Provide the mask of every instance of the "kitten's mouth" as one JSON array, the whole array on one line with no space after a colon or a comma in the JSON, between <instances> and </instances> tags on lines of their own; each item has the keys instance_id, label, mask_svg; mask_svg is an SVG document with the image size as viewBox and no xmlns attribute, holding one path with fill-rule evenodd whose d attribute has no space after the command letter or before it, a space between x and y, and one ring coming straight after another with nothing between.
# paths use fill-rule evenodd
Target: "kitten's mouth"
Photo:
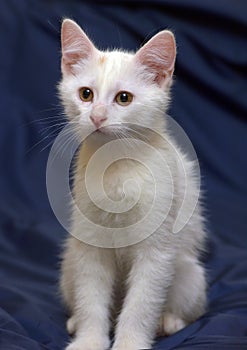
<instances>
[{"instance_id":1,"label":"kitten's mouth","mask_svg":"<svg viewBox=\"0 0 247 350\"><path fill-rule=\"evenodd\" d=\"M105 127L102 127L95 130L95 132L99 134L108 134L109 133L109 129L107 132Z\"/></svg>"},{"instance_id":2,"label":"kitten's mouth","mask_svg":"<svg viewBox=\"0 0 247 350\"><path fill-rule=\"evenodd\" d=\"M106 126L98 128L94 131L94 132L98 134L106 135L110 135L109 136L114 134L114 128L111 126ZM115 128L116 130L116 127Z\"/></svg>"},{"instance_id":3,"label":"kitten's mouth","mask_svg":"<svg viewBox=\"0 0 247 350\"><path fill-rule=\"evenodd\" d=\"M134 124L120 123L118 124L113 124L100 127L94 129L92 133L90 134L91 138L90 139L97 144L98 142L102 143L108 142L112 140L117 140L134 139L143 141L147 143L151 142L155 135L153 131L147 128L141 127Z\"/></svg>"},{"instance_id":4,"label":"kitten's mouth","mask_svg":"<svg viewBox=\"0 0 247 350\"><path fill-rule=\"evenodd\" d=\"M145 135L145 131L147 131L147 129L130 124L113 124L111 125L103 126L98 128L94 130L93 134L94 134L98 136L106 136L111 138L115 138L119 139L124 138L133 138L146 139Z\"/></svg>"}]
</instances>

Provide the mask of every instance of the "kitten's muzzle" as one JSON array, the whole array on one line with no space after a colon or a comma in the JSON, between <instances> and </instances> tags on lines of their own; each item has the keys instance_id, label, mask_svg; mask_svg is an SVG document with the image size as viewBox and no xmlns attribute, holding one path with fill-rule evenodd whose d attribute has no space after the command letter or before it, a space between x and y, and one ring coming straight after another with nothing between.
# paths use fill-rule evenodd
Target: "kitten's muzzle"
<instances>
[{"instance_id":1,"label":"kitten's muzzle","mask_svg":"<svg viewBox=\"0 0 247 350\"><path fill-rule=\"evenodd\" d=\"M97 129L99 129L102 125L107 119L106 117L98 116L91 115L90 118Z\"/></svg>"}]
</instances>

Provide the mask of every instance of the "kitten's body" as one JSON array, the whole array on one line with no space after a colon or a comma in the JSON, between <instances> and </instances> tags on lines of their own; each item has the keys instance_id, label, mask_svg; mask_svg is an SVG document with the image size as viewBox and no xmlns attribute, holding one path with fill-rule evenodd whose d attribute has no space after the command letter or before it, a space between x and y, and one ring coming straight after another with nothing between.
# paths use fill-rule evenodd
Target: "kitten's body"
<instances>
[{"instance_id":1,"label":"kitten's body","mask_svg":"<svg viewBox=\"0 0 247 350\"><path fill-rule=\"evenodd\" d=\"M155 73L156 65L145 71L150 62L144 48L135 55L118 52L101 53L94 48L85 35L72 21L66 21L63 30L63 69L64 77L60 87L61 94L67 114L71 119L75 118L82 128L94 131L95 127L89 119L92 115L103 113L105 125L134 123L153 130L142 129L142 135L136 131L131 135L135 140L147 142L153 147L142 152L142 147L132 147L132 159L122 159L112 164L105 172L103 180L106 195L117 204L123 197L123 187L125 191L125 198L131 202L136 196L137 184L142 194L136 206L124 213L110 213L97 207L88 195L85 180L86 169L94 152L116 136L110 129L96 132L85 141L79 152L75 173L74 190L75 201L80 210L90 219L99 225L117 229L131 225L142 218L150 208L154 195L153 177L149 169L156 175L155 179L163 190L157 197L155 216L145 224L145 229L152 229L154 222L167 212L167 216L151 235L144 239L141 232L126 230L126 237L111 234L106 243L99 235L98 229L93 230L91 226L82 221L77 211L72 214L72 236L68 238L62 265L61 285L63 296L71 314L67 325L69 332L76 334L75 340L68 346L67 350L106 350L110 347L109 336L111 324L115 324L115 339L112 350L134 350L151 347L156 332L172 334L203 314L205 306L205 282L204 271L198 260L199 251L203 247L204 233L199 203L185 227L178 234L173 234L173 226L184 195L183 165L188 176L186 185L190 192L185 208L185 216L192 212L197 188L197 183L193 173L192 165L178 148L174 149L174 142L167 132L163 115L168 99L168 93L174 62L172 55L166 55L166 74L162 77ZM130 105L120 108L111 101L118 91L130 91L136 98ZM94 92L94 99L91 104L81 105L75 94L81 86L91 86ZM97 188L99 163L90 174L90 180ZM118 142L114 150L110 145L107 152L120 151L126 142L117 138ZM157 151L166 160L168 168L162 167L157 157ZM164 42L168 41L167 50L172 52L172 43L167 36L167 32L163 32ZM99 195L97 199L103 208L107 205L107 198ZM91 242L95 246L82 242L74 237L81 237L82 232L86 242ZM135 180L124 187L124 183L130 179ZM155 44L153 48L157 57L158 50ZM104 157L97 161L104 163ZM144 165L133 159L140 159ZM80 46L79 50L75 50L75 45ZM146 49L150 54L152 47ZM162 57L158 57L160 66ZM128 240L133 243L126 246ZM112 313L114 321L110 322Z\"/></svg>"}]
</instances>

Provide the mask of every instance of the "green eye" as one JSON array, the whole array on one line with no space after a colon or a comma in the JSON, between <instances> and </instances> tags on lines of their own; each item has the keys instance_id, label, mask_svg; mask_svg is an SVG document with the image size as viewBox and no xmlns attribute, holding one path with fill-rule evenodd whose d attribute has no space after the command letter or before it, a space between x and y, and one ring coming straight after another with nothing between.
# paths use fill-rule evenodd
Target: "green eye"
<instances>
[{"instance_id":1,"label":"green eye","mask_svg":"<svg viewBox=\"0 0 247 350\"><path fill-rule=\"evenodd\" d=\"M91 102L93 100L94 94L93 96L93 92L90 88L86 87L83 87L79 89L79 95L81 100L85 102Z\"/></svg>"},{"instance_id":2,"label":"green eye","mask_svg":"<svg viewBox=\"0 0 247 350\"><path fill-rule=\"evenodd\" d=\"M121 91L116 95L115 100L118 104L122 106L126 106L130 104L131 103L133 99L133 95L129 92L125 91Z\"/></svg>"}]
</instances>

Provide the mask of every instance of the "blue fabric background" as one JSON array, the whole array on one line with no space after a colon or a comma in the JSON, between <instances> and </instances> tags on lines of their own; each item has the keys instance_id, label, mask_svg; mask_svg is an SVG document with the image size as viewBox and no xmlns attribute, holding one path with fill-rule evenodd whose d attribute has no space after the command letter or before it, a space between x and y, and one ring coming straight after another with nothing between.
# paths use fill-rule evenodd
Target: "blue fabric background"
<instances>
[{"instance_id":1,"label":"blue fabric background","mask_svg":"<svg viewBox=\"0 0 247 350\"><path fill-rule=\"evenodd\" d=\"M174 31L177 39L178 53L170 115L177 120L189 136L197 152L201 166L209 235L208 252L203 258L208 271L209 286L208 291L209 304L207 313L201 319L173 336L157 340L155 349L233 349L247 349L247 161L247 2L243 0L199 0L109 1L1 0L0 5L0 164L1 171L0 189L0 350L62 350L68 338L65 329L66 314L60 302L57 290L59 267L59 256L63 240L66 234L51 211L46 193L45 178L46 164L51 142L59 132L58 128L49 128L62 118L56 91L56 85L60 78L60 25L63 17L73 18L83 27L100 48L113 47L135 49L146 39L160 29L168 28Z\"/></svg>"}]
</instances>

